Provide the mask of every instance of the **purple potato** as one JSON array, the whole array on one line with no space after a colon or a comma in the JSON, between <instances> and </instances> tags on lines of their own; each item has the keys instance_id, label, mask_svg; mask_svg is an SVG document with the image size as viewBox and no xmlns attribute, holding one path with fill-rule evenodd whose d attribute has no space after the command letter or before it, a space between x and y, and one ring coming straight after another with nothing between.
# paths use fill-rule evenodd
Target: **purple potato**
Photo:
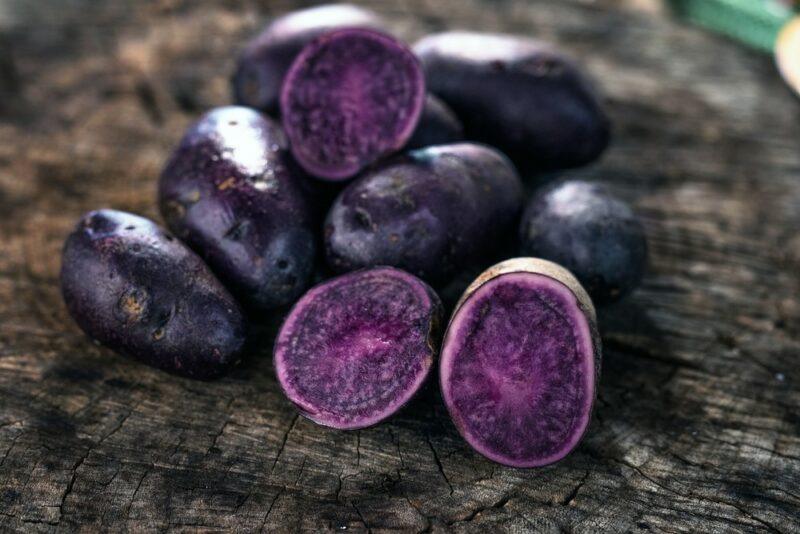
<instances>
[{"instance_id":1,"label":"purple potato","mask_svg":"<svg viewBox=\"0 0 800 534\"><path fill-rule=\"evenodd\" d=\"M375 265L389 265L406 270L433 284L440 284L471 262L482 257L514 232L523 201L523 186L511 162L499 152L487 146L469 143L436 146L413 151L394 159L363 175L343 190L329 211L325 226L325 246L328 265L335 271L342 272Z\"/></svg>"},{"instance_id":2,"label":"purple potato","mask_svg":"<svg viewBox=\"0 0 800 534\"><path fill-rule=\"evenodd\" d=\"M283 391L304 416L322 425L340 429L359 429L376 424L398 411L421 388L432 366L438 347L443 308L438 297L428 285L408 273L389 267L379 267L347 274L327 281L313 288L296 303L281 328L276 341L274 357L277 375Z\"/></svg>"},{"instance_id":3,"label":"purple potato","mask_svg":"<svg viewBox=\"0 0 800 534\"><path fill-rule=\"evenodd\" d=\"M423 65L428 89L447 103L464 124L467 137L488 143L504 151L522 170L547 171L582 166L598 158L608 145L610 137L610 124L596 92L575 63L547 44L520 36L467 32L447 32L427 36L413 47Z\"/></svg>"},{"instance_id":4,"label":"purple potato","mask_svg":"<svg viewBox=\"0 0 800 534\"><path fill-rule=\"evenodd\" d=\"M319 178L335 181L348 179L370 164L403 147L410 138L419 121L425 98L424 80L418 60L405 44L386 34L369 29L343 29L322 35L306 46L295 60L285 78L281 94L281 116L295 158L306 171Z\"/></svg>"},{"instance_id":5,"label":"purple potato","mask_svg":"<svg viewBox=\"0 0 800 534\"><path fill-rule=\"evenodd\" d=\"M159 205L169 228L202 256L217 275L242 302L256 309L267 310L291 303L307 289L313 272L316 251L315 220L306 191L301 186L300 170L293 166L284 133L276 122L250 108L231 106L214 109L206 114L188 130L162 172L159 187Z\"/></svg>"},{"instance_id":6,"label":"purple potato","mask_svg":"<svg viewBox=\"0 0 800 534\"><path fill-rule=\"evenodd\" d=\"M440 363L440 379L443 399L458 431L474 449L495 462L514 467L538 467L560 461L577 446L589 426L600 372L601 350L594 309L590 298L574 276L557 264L533 258L517 258L500 263L481 274L466 291L457 305L444 337Z\"/></svg>"},{"instance_id":7,"label":"purple potato","mask_svg":"<svg viewBox=\"0 0 800 534\"><path fill-rule=\"evenodd\" d=\"M597 305L618 301L639 285L643 277L647 261L647 244L642 224L627 204L612 196L602 185L576 180L557 183L537 193L530 201L523 216L520 228L520 247L522 254L539 257L559 263L576 275Z\"/></svg>"},{"instance_id":8,"label":"purple potato","mask_svg":"<svg viewBox=\"0 0 800 534\"><path fill-rule=\"evenodd\" d=\"M419 122L405 149L414 149L437 145L454 143L464 140L463 126L458 118L454 113L443 101L431 94L427 94Z\"/></svg>"},{"instance_id":9,"label":"purple potato","mask_svg":"<svg viewBox=\"0 0 800 534\"><path fill-rule=\"evenodd\" d=\"M364 8L348 4L331 4L291 12L276 19L264 28L262 32L249 42L239 57L237 67L232 80L234 99L237 104L253 107L272 114L278 113L280 89L285 75L294 60L304 46L322 34L335 29L349 27L361 27L379 29L384 29L384 23L377 14Z\"/></svg>"},{"instance_id":10,"label":"purple potato","mask_svg":"<svg viewBox=\"0 0 800 534\"><path fill-rule=\"evenodd\" d=\"M61 273L62 293L70 315L89 336L115 351L135 358L147 364L175 374L198 379L209 379L221 375L238 362L245 341L246 327L242 311L234 299L197 255L150 220L128 213L112 210L99 210L85 215L65 242Z\"/></svg>"}]
</instances>

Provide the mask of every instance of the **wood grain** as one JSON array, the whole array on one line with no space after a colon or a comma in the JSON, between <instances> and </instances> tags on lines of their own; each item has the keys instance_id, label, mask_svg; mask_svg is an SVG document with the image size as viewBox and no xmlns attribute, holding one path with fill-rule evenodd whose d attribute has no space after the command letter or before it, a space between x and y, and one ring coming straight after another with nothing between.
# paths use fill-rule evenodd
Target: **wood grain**
<instances>
[{"instance_id":1,"label":"wood grain","mask_svg":"<svg viewBox=\"0 0 800 534\"><path fill-rule=\"evenodd\" d=\"M562 464L535 471L502 468L474 454L453 429L434 386L392 422L353 433L329 431L298 417L279 391L272 372L269 334L234 375L211 384L178 379L117 356L88 342L65 313L57 283L61 242L79 216L89 208L116 207L156 218L155 180L172 144L202 109L229 102L227 80L237 48L271 15L302 3L289 1L173 0L8 0L0 5L0 501L0 531L298 530L508 532L797 532L800 509L800 173L800 105L781 84L770 59L671 20L646 3L627 0L421 0L372 2L408 38L451 27L520 32L554 41L583 61L605 90L615 125L615 142L601 164L571 174L605 182L643 215L651 247L651 268L643 287L624 303L599 310L605 350L598 411L585 443Z\"/></svg>"}]
</instances>

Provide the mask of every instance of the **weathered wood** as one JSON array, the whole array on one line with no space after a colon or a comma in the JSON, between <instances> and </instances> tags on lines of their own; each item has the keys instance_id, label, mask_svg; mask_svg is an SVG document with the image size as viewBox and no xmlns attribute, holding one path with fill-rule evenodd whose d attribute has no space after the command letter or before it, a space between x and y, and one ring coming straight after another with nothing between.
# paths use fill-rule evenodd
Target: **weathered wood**
<instances>
[{"instance_id":1,"label":"weathered wood","mask_svg":"<svg viewBox=\"0 0 800 534\"><path fill-rule=\"evenodd\" d=\"M183 380L155 371L90 344L66 316L57 285L60 244L80 213L108 205L156 217L154 181L170 147L203 108L228 102L227 78L238 46L272 13L289 9L296 2L191 0L12 0L0 4L0 421L0 530L165 530L220 529L286 531L302 529L589 532L608 531L797 532L800 509L800 235L800 105L782 85L769 59L656 14L629 9L640 1L520 0L395 0L377 5L409 39L446 26L531 33L557 42L584 61L605 89L616 128L614 145L601 164L572 174L605 181L644 215L651 246L651 269L643 288L619 306L599 310L605 348L599 408L585 443L561 464L533 472L496 466L473 453L453 429L434 387L390 423L354 433L328 431L298 417L279 391L271 367L269 336L233 376L210 384Z\"/></svg>"}]
</instances>

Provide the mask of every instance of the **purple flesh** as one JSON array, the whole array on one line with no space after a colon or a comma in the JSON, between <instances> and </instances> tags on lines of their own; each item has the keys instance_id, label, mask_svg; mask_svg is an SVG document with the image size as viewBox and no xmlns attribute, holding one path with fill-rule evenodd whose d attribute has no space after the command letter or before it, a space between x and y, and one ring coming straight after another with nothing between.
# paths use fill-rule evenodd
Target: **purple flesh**
<instances>
[{"instance_id":1,"label":"purple flesh","mask_svg":"<svg viewBox=\"0 0 800 534\"><path fill-rule=\"evenodd\" d=\"M284 81L281 96L281 110L284 127L289 138L293 155L304 169L313 175L323 179L340 180L349 178L368 165L405 145L418 123L425 97L424 82L419 63L407 46L393 38L377 31L365 29L344 29L325 34L306 46L294 62Z\"/></svg>"},{"instance_id":2,"label":"purple flesh","mask_svg":"<svg viewBox=\"0 0 800 534\"><path fill-rule=\"evenodd\" d=\"M347 274L318 285L299 300L283 324L275 344L275 364L278 378L286 395L306 417L322 425L342 429L355 429L370 426L392 415L420 389L432 366L442 311L438 297L426 284L409 274L393 268L380 267Z\"/></svg>"},{"instance_id":3,"label":"purple flesh","mask_svg":"<svg viewBox=\"0 0 800 534\"><path fill-rule=\"evenodd\" d=\"M515 467L535 467L550 464L563 458L575 448L587 429L595 396L596 366L599 362L593 318L568 286L548 275L535 272L511 271L490 278L467 295L455 312L443 342L440 377L444 399L457 428L463 436L477 451L496 462Z\"/></svg>"},{"instance_id":4,"label":"purple flesh","mask_svg":"<svg viewBox=\"0 0 800 534\"><path fill-rule=\"evenodd\" d=\"M370 10L350 4L330 4L290 12L276 19L266 26L263 31L250 41L240 55L232 81L232 89L236 103L259 109L273 114L278 112L280 88L285 75L292 63L303 47L317 37L331 30L341 28L365 27L379 29L384 28L384 23L377 14Z\"/></svg>"}]
</instances>

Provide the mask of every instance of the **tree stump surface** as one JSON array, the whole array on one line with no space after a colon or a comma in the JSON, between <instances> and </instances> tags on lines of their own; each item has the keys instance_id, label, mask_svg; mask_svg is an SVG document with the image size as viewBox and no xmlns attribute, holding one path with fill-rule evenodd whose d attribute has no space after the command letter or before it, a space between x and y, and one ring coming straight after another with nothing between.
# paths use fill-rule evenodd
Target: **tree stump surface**
<instances>
[{"instance_id":1,"label":"tree stump surface","mask_svg":"<svg viewBox=\"0 0 800 534\"><path fill-rule=\"evenodd\" d=\"M269 338L230 377L208 383L177 378L116 355L89 342L68 317L57 281L62 242L83 211L110 206L158 219L154 185L163 162L185 127L207 108L229 102L228 80L238 48L271 16L306 3L286 1L174 0L7 0L0 4L0 471L0 531L222 530L279 532L303 530L477 532L797 532L800 527L800 171L800 104L781 83L770 58L621 0L397 0L373 3L410 40L431 31L458 27L529 34L554 42L581 60L604 89L615 126L614 144L600 163L569 175L604 181L643 216L651 248L650 269L642 288L621 304L599 310L605 359L595 418L583 444L562 463L539 470L506 469L479 456L457 435L434 386L390 422L358 432L332 432L298 416L280 392L273 373Z\"/></svg>"}]
</instances>

